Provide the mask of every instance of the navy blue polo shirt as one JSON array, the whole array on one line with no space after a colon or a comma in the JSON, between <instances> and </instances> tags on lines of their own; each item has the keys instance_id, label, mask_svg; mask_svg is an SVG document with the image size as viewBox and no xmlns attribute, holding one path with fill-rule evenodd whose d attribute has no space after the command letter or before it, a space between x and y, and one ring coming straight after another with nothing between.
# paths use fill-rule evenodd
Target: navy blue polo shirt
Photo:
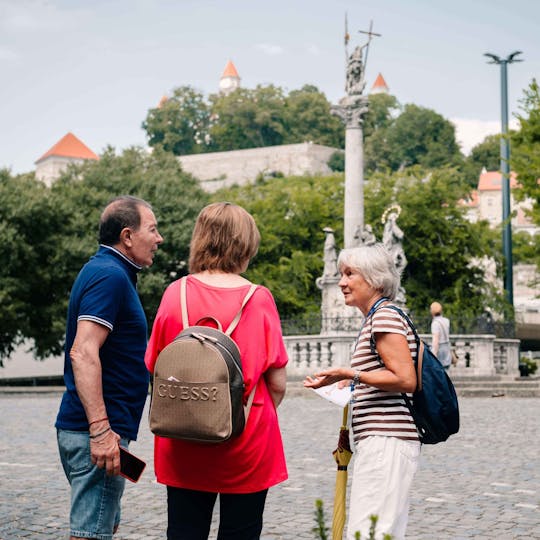
<instances>
[{"instance_id":1,"label":"navy blue polo shirt","mask_svg":"<svg viewBox=\"0 0 540 540\"><path fill-rule=\"evenodd\" d=\"M136 439L141 418L148 391L149 374L143 360L147 342L147 321L136 289L137 273L141 268L113 247L101 245L98 251L81 270L72 288L68 310L66 334L64 376L66 390L63 396L55 426L64 430L85 431L89 429L86 414L77 393L69 352L75 338L78 320L89 320L109 328L109 334L100 350L104 402L112 429L121 436L132 440Z\"/></svg>"}]
</instances>

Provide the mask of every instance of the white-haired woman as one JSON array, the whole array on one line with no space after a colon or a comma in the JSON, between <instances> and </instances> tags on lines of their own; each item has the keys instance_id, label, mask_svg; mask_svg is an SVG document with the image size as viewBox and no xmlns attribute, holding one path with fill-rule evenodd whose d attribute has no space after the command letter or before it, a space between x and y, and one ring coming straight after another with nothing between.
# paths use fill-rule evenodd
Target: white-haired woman
<instances>
[{"instance_id":1,"label":"white-haired woman","mask_svg":"<svg viewBox=\"0 0 540 540\"><path fill-rule=\"evenodd\" d=\"M304 381L305 387L318 388L340 381L343 386L351 382L354 386L352 405L352 429L355 445L355 456L347 533L347 539L353 540L358 530L364 539L369 537L370 515L378 515L377 535L391 534L395 540L404 538L407 525L411 485L417 468L421 446L414 421L405 403L402 393L412 394L416 386L416 378L413 361L416 351L416 343L412 330L398 312L388 307L396 297L401 280L391 255L382 243L372 245L343 250L338 257L338 266L341 276L339 284L347 305L358 307L365 317L353 353L350 367L335 367L316 373Z\"/></svg>"}]
</instances>

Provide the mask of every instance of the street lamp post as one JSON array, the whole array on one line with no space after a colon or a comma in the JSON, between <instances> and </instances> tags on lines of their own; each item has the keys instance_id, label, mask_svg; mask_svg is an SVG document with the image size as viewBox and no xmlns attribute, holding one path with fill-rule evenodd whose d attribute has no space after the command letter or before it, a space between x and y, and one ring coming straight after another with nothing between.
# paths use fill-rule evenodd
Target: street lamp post
<instances>
[{"instance_id":1,"label":"street lamp post","mask_svg":"<svg viewBox=\"0 0 540 540\"><path fill-rule=\"evenodd\" d=\"M502 134L500 146L502 185L502 211L503 233L503 253L505 261L505 266L504 281L507 300L513 309L513 274L512 243L510 193L510 168L509 163L510 153L508 135L508 102L507 79L507 65L516 62L523 61L516 58L522 51L515 51L506 58L502 59L496 55L491 53L485 53L484 56L490 57L492 64L497 64L501 66L501 114Z\"/></svg>"}]
</instances>

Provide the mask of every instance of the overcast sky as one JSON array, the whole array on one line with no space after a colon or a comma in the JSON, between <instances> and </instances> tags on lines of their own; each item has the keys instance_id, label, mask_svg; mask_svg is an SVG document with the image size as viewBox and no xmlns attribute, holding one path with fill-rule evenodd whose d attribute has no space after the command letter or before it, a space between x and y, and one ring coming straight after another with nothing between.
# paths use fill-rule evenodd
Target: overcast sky
<instances>
[{"instance_id":1,"label":"overcast sky","mask_svg":"<svg viewBox=\"0 0 540 540\"><path fill-rule=\"evenodd\" d=\"M458 137L466 151L489 133L500 131L500 67L487 64L483 52L492 52L502 57L521 49L524 62L509 65L509 113L518 112L518 101L534 76L540 79L540 1L534 0L229 0L0 0L0 167L9 167L13 173L32 171L36 160L70 130L98 154L109 144L120 150L134 144L145 145L145 133L140 127L149 109L157 104L162 95L181 85L192 85L206 94L215 92L224 67L230 58L236 65L244 87L273 83L289 91L310 83L318 87L334 103L344 94L344 14L348 14L350 49L366 40L357 30L367 30L373 20L374 31L383 35L371 41L366 76L369 88L380 71L401 104L413 103L433 109L458 124Z\"/></svg>"}]
</instances>

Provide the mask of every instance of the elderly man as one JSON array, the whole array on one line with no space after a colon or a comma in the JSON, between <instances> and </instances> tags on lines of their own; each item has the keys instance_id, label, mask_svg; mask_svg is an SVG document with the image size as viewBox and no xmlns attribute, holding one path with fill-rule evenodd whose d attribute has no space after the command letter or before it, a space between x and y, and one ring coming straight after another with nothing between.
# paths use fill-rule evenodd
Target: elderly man
<instances>
[{"instance_id":1,"label":"elderly man","mask_svg":"<svg viewBox=\"0 0 540 540\"><path fill-rule=\"evenodd\" d=\"M149 377L144 361L147 338L147 323L136 288L137 272L151 265L158 246L163 240L158 231L156 219L149 203L132 196L122 196L110 201L101 215L99 231L99 249L81 270L72 288L67 317L64 378L66 387L56 422L59 451L63 467L71 488L70 538L111 539L119 524L120 506L125 480L120 475L120 445L127 447L130 440L136 439L148 389Z\"/></svg>"}]
</instances>

